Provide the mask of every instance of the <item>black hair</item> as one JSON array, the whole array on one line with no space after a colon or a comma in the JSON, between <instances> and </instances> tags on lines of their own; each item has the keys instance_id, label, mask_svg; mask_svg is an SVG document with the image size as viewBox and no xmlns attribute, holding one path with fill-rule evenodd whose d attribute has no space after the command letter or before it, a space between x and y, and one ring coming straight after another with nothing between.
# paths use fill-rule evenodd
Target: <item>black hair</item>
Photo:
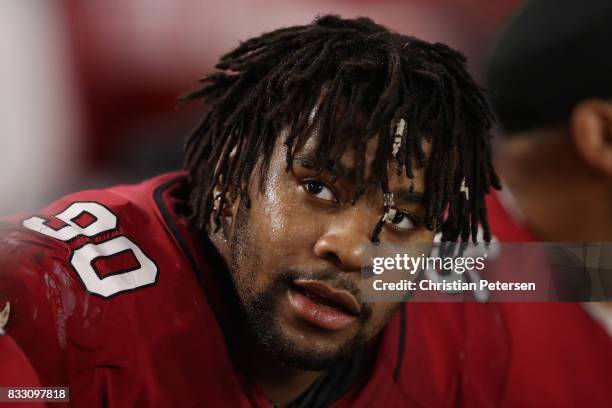
<instances>
[{"instance_id":1,"label":"black hair","mask_svg":"<svg viewBox=\"0 0 612 408\"><path fill-rule=\"evenodd\" d=\"M286 127L289 131L284 142L287 147L287 171L292 166L294 153L304 146L314 126L318 129L319 137L316 148L316 168L334 173L336 164L347 149L355 149L357 182L353 203L365 192L367 182L379 183L384 193L388 191L388 165L395 159L398 174L404 173L412 180L414 168L426 167L425 224L429 229L441 230L445 241L476 239L479 223L484 228L484 240L490 240L484 197L491 187L499 188L499 181L491 162L489 132L493 119L482 92L467 71L464 55L440 43L431 43L393 32L367 18L346 19L333 15L317 17L312 24L279 29L248 40L220 58L215 72L201 79L202 87L182 99L200 99L211 108L185 144L186 157L185 166L190 174L192 189L190 203L194 225L202 229L208 229L212 218L218 229L225 196L230 192L238 194L249 207L247 186L256 164L261 160L261 189L268 170L270 158L277 139ZM366 143L375 136L379 137L371 175L368 180L364 180ZM397 131L401 129L399 151L392 154ZM214 187L219 181L222 187L219 196L214 198ZM431 150L427 155L423 149L424 141L431 142ZM213 203L217 198L221 204L214 209ZM398 127L399 121L405 118L405 126ZM232 149L236 156L229 160Z\"/></svg>"}]
</instances>

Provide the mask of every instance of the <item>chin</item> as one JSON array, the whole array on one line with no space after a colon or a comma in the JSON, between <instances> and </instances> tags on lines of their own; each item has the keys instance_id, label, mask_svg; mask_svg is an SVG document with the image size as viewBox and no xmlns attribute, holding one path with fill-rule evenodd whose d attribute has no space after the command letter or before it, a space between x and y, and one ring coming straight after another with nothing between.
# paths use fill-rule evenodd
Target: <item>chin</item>
<instances>
[{"instance_id":1,"label":"chin","mask_svg":"<svg viewBox=\"0 0 612 408\"><path fill-rule=\"evenodd\" d=\"M300 325L300 327L279 327L276 336L268 338L270 352L286 365L303 370L318 371L327 369L349 356L364 343L364 338L354 333L325 332L315 328Z\"/></svg>"},{"instance_id":2,"label":"chin","mask_svg":"<svg viewBox=\"0 0 612 408\"><path fill-rule=\"evenodd\" d=\"M347 357L350 353L344 352L342 348L330 349L324 349L311 347L303 348L296 345L291 345L288 347L284 347L276 350L273 354L277 359L286 365L298 369L312 371L319 371L326 370Z\"/></svg>"},{"instance_id":3,"label":"chin","mask_svg":"<svg viewBox=\"0 0 612 408\"><path fill-rule=\"evenodd\" d=\"M271 355L288 366L304 370L315 371L325 370L348 356L365 343L363 331L365 322L355 318L351 323L341 328L331 329L306 319L292 307L283 291L282 295L261 297L255 302L249 302L245 310L249 328L257 342Z\"/></svg>"},{"instance_id":4,"label":"chin","mask_svg":"<svg viewBox=\"0 0 612 408\"><path fill-rule=\"evenodd\" d=\"M340 331L329 331L313 326L306 322L298 321L293 321L288 324L281 325L280 329L282 336L297 347L312 352L319 352L323 351L330 353L343 349L347 344L352 343L359 333L359 327L350 327Z\"/></svg>"}]
</instances>

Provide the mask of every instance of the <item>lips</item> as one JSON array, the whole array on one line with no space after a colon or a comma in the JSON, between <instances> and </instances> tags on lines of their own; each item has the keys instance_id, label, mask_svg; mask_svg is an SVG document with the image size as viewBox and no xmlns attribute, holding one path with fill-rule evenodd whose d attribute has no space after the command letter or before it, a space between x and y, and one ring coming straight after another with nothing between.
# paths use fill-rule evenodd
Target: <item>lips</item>
<instances>
[{"instance_id":1,"label":"lips","mask_svg":"<svg viewBox=\"0 0 612 408\"><path fill-rule=\"evenodd\" d=\"M361 311L360 306L355 297L347 291L335 289L327 284L319 281L303 280L294 280L287 293L290 309L293 315L300 320L327 331L340 331L348 328L356 322Z\"/></svg>"},{"instance_id":2,"label":"lips","mask_svg":"<svg viewBox=\"0 0 612 408\"><path fill-rule=\"evenodd\" d=\"M361 306L355 297L349 292L345 290L340 290L332 287L324 282L311 280L297 279L293 282L295 286L308 293L314 295L315 300L321 300L323 304L333 308L337 308L352 315L357 316L361 313Z\"/></svg>"}]
</instances>

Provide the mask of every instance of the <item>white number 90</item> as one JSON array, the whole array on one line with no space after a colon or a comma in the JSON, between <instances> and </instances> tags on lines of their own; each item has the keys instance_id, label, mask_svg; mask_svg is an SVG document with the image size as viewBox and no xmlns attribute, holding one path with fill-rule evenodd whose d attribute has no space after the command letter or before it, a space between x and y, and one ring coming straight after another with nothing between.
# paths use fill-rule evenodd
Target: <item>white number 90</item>
<instances>
[{"instance_id":1,"label":"white number 90","mask_svg":"<svg viewBox=\"0 0 612 408\"><path fill-rule=\"evenodd\" d=\"M88 291L106 298L111 296L155 283L157 277L158 269L156 265L135 243L125 236L117 236L98 244L88 243L75 250L70 257L70 262ZM101 233L111 231L117 228L118 222L116 215L102 205L94 202L75 202L54 217L67 224L57 230L45 224L49 221L35 216L22 221L22 225L26 228L59 240L65 242L69 241L80 236L92 237ZM96 259L113 256L126 251L130 251L138 262L140 267L129 271L114 273L102 278L98 274L94 268L93 263ZM78 225L74 220L85 214L90 216L94 219L85 227Z\"/></svg>"}]
</instances>

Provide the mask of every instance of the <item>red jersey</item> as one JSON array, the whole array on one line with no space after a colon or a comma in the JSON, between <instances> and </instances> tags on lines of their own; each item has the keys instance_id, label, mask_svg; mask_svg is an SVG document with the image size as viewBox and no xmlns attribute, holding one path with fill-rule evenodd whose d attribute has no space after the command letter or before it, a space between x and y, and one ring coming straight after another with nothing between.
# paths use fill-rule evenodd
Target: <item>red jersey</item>
<instances>
[{"instance_id":1,"label":"red jersey","mask_svg":"<svg viewBox=\"0 0 612 408\"><path fill-rule=\"evenodd\" d=\"M39 382L36 375L27 358L15 343L10 336L0 333L0 360L1 364L0 375L0 387L8 387L20 389L20 387L39 387ZM45 404L38 402L23 403L16 399L15 402L0 402L0 406L4 408L42 408Z\"/></svg>"},{"instance_id":2,"label":"red jersey","mask_svg":"<svg viewBox=\"0 0 612 408\"><path fill-rule=\"evenodd\" d=\"M584 309L579 303L500 303L504 323L509 330L512 353L503 406L508 407L577 407L608 407L612 404L612 337ZM492 231L501 242L527 242L538 240L509 216L494 194L488 198L489 219Z\"/></svg>"},{"instance_id":3,"label":"red jersey","mask_svg":"<svg viewBox=\"0 0 612 408\"><path fill-rule=\"evenodd\" d=\"M80 192L61 199L37 214L11 218L12 226L0 234L0 253L7 255L1 263L0 298L11 301L12 312L5 329L26 353L44 386L69 386L72 405L87 407L271 407L270 403L255 384L235 369L219 323L223 317L213 312L211 301L224 299L214 281L216 271L199 234L191 230L184 213L188 189L187 176L182 173L169 173L136 185ZM497 406L503 388L508 359L506 338L496 309L460 304L409 304L403 304L378 337L374 362L365 382L357 384L333 403L330 407L410 407Z\"/></svg>"}]
</instances>

